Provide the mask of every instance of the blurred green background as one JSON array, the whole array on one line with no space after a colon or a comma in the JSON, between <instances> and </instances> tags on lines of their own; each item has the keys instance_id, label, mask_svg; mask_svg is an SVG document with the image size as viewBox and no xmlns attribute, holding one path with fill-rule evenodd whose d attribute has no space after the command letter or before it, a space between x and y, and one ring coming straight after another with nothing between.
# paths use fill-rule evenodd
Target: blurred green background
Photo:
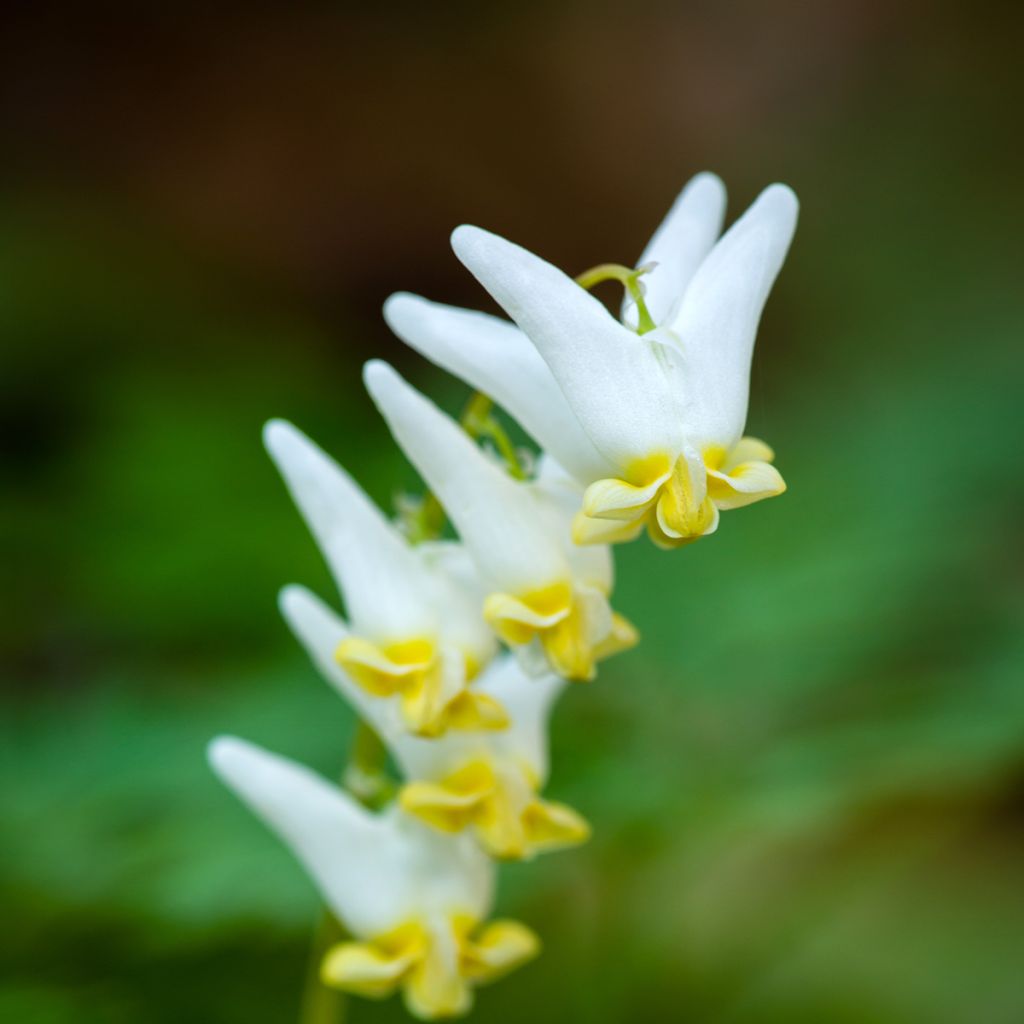
<instances>
[{"instance_id":1,"label":"blurred green background","mask_svg":"<svg viewBox=\"0 0 1024 1024\"><path fill-rule=\"evenodd\" d=\"M447 231L464 220L504 233L574 273L605 259L631 263L686 178L709 167L728 182L733 217L772 179L791 183L804 204L795 246L770 302L758 343L749 431L773 443L790 489L784 499L728 515L715 538L668 556L642 543L620 550L617 606L642 628L645 642L565 700L556 716L553 795L578 807L597 827L589 846L504 872L500 910L533 924L547 945L536 965L480 994L476 1019L495 1022L1012 1023L1024 1020L1024 670L1021 524L1022 362L1021 17L1017 6L841 0L832 4L325 4L250 6L21 5L7 9L0 38L0 287L6 594L0 803L2 1019L30 1024L248 1024L294 1020L317 899L297 865L207 772L202 748L210 735L231 730L334 774L341 768L353 720L300 654L274 609L278 586L299 580L332 597L323 565L258 442L264 418L288 416L337 456L382 503L415 482L360 388L360 363L381 355L454 410L466 393L389 337L378 310L392 289L489 309L487 298L449 253ZM403 1019L395 1003L356 1005L355 1022Z\"/></svg>"}]
</instances>

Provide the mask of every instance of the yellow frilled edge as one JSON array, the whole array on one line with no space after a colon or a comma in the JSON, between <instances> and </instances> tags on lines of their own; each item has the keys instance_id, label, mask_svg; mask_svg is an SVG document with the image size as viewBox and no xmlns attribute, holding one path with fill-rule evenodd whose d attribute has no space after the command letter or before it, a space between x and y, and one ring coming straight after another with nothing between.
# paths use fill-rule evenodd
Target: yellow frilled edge
<instances>
[{"instance_id":1,"label":"yellow frilled edge","mask_svg":"<svg viewBox=\"0 0 1024 1024\"><path fill-rule=\"evenodd\" d=\"M404 722L411 733L434 739L449 730L502 730L510 724L504 707L492 697L465 687L452 697L444 692L441 657L435 644L429 639L417 638L381 646L359 637L348 637L339 644L335 652L336 661L360 687L372 696L384 698L398 697ZM475 668L467 657L466 662L467 682L476 674Z\"/></svg>"},{"instance_id":2,"label":"yellow frilled edge","mask_svg":"<svg viewBox=\"0 0 1024 1024\"><path fill-rule=\"evenodd\" d=\"M503 859L520 859L538 853L580 844L590 837L590 827L584 818L565 804L542 800L536 794L538 781L525 768L519 769L514 782L502 776L487 760L477 759L463 766L440 782L417 781L404 785L399 796L400 804L407 813L444 832L455 833L471 827L484 849L492 856Z\"/></svg>"},{"instance_id":3,"label":"yellow frilled edge","mask_svg":"<svg viewBox=\"0 0 1024 1024\"><path fill-rule=\"evenodd\" d=\"M401 988L407 1009L418 1018L428 1020L460 1016L471 1010L474 986L490 983L534 958L540 951L540 941L528 927L513 921L498 921L481 926L470 915L455 915L440 929L430 929L421 922L413 920L367 942L342 942L328 951L321 965L321 979L326 985L369 998L384 998Z\"/></svg>"},{"instance_id":4,"label":"yellow frilled edge","mask_svg":"<svg viewBox=\"0 0 1024 1024\"><path fill-rule=\"evenodd\" d=\"M611 628L606 635L595 641L585 602L580 599L569 582L558 582L520 596L497 592L488 596L484 604L484 617L501 639L511 646L528 644L536 638L540 643L553 670L569 680L590 681L596 674L596 663L605 658L634 646L638 640L638 633L629 621L617 613L611 612Z\"/></svg>"},{"instance_id":5,"label":"yellow frilled edge","mask_svg":"<svg viewBox=\"0 0 1024 1024\"><path fill-rule=\"evenodd\" d=\"M573 537L577 544L616 543L632 540L645 528L656 545L672 550L716 531L721 511L737 508L783 493L787 485L773 464L774 453L768 445L753 437L743 437L730 451L720 446L706 447L702 456L707 486L696 487L686 458L656 454L630 465L626 479L609 478L594 482L585 492L582 509L573 522Z\"/></svg>"}]
</instances>

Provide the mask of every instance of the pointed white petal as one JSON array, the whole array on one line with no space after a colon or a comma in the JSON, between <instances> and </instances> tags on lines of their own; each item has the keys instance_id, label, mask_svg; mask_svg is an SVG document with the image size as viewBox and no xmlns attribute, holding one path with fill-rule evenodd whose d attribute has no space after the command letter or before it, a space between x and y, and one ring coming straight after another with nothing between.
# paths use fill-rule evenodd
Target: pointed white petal
<instances>
[{"instance_id":1,"label":"pointed white petal","mask_svg":"<svg viewBox=\"0 0 1024 1024\"><path fill-rule=\"evenodd\" d=\"M546 780L549 768L549 723L554 704L567 685L565 679L549 671L539 676L525 674L514 654L507 653L495 661L479 685L479 689L500 701L509 713L512 723L508 730L494 734L495 749L529 765L541 784Z\"/></svg>"},{"instance_id":2,"label":"pointed white petal","mask_svg":"<svg viewBox=\"0 0 1024 1024\"><path fill-rule=\"evenodd\" d=\"M401 902L418 905L423 916L437 915L449 918L454 913L468 914L479 920L487 918L493 905L495 877L495 866L470 834L450 835L442 833L405 814L394 805L382 814L399 839L389 874L396 889L403 890L400 897Z\"/></svg>"},{"instance_id":3,"label":"pointed white petal","mask_svg":"<svg viewBox=\"0 0 1024 1024\"><path fill-rule=\"evenodd\" d=\"M399 638L432 633L437 619L432 607L429 577L409 544L341 467L291 424L277 419L268 423L263 434L266 447L279 469L299 509L322 550L344 599L353 631L376 638Z\"/></svg>"},{"instance_id":4,"label":"pointed white petal","mask_svg":"<svg viewBox=\"0 0 1024 1024\"><path fill-rule=\"evenodd\" d=\"M537 476L532 486L539 504L551 520L551 529L560 536L575 580L597 588L606 594L611 594L614 578L613 559L609 545L594 544L582 546L573 541L573 522L583 503L584 490L552 459L545 454L540 460Z\"/></svg>"},{"instance_id":5,"label":"pointed white petal","mask_svg":"<svg viewBox=\"0 0 1024 1024\"><path fill-rule=\"evenodd\" d=\"M438 739L424 739L406 733L397 735L388 743L406 780L442 780L467 762L476 758L505 758L528 765L539 781L543 782L548 773L548 724L552 706L567 684L565 680L549 671L533 677L523 670L515 654L507 652L493 660L473 688L498 700L510 715L511 723L508 729L499 731L463 732L450 731Z\"/></svg>"},{"instance_id":6,"label":"pointed white petal","mask_svg":"<svg viewBox=\"0 0 1024 1024\"><path fill-rule=\"evenodd\" d=\"M384 315L390 327L403 340L427 358L490 397L511 414L533 438L581 480L609 474L610 466L595 448L570 409L547 364L523 332L513 324L487 314L435 303L407 293L394 294L385 302Z\"/></svg>"},{"instance_id":7,"label":"pointed white petal","mask_svg":"<svg viewBox=\"0 0 1024 1024\"><path fill-rule=\"evenodd\" d=\"M518 593L540 588L569 577L568 567L557 538L550 535L527 486L517 483L485 454L459 426L401 378L388 364L373 360L365 366L364 377L367 388L401 447L440 499L490 588Z\"/></svg>"},{"instance_id":8,"label":"pointed white petal","mask_svg":"<svg viewBox=\"0 0 1024 1024\"><path fill-rule=\"evenodd\" d=\"M602 455L620 468L654 451L673 451L678 441L678 409L674 390L653 346L614 319L600 302L555 267L518 246L478 228L462 226L453 233L452 244L457 256L527 334L548 364L578 421Z\"/></svg>"},{"instance_id":9,"label":"pointed white petal","mask_svg":"<svg viewBox=\"0 0 1024 1024\"><path fill-rule=\"evenodd\" d=\"M458 837L439 836L398 814L371 815L344 792L302 766L234 737L219 737L209 747L209 762L220 778L283 839L310 874L330 908L358 938L376 936L413 917L434 911L461 909L483 914L491 903L493 879L489 863Z\"/></svg>"},{"instance_id":10,"label":"pointed white petal","mask_svg":"<svg viewBox=\"0 0 1024 1024\"><path fill-rule=\"evenodd\" d=\"M234 737L219 737L210 744L209 759L214 771L259 817L285 841L312 877L328 905L356 931L374 933L407 910L395 907L387 891L388 879L380 870L378 857L387 840L380 823L344 793L304 767Z\"/></svg>"},{"instance_id":11,"label":"pointed white petal","mask_svg":"<svg viewBox=\"0 0 1024 1024\"><path fill-rule=\"evenodd\" d=\"M706 172L697 175L688 182L648 244L636 265L656 264L655 268L641 278L645 288L645 303L656 325L672 323L681 302L685 289L701 262L711 250L721 230L726 204L725 186L716 175ZM636 307L627 297L623 304L624 319L631 327L636 325Z\"/></svg>"},{"instance_id":12,"label":"pointed white petal","mask_svg":"<svg viewBox=\"0 0 1024 1024\"><path fill-rule=\"evenodd\" d=\"M454 541L423 542L416 546L416 554L427 568L436 584L435 606L442 609L440 631L445 640L470 657L477 667L482 667L497 651L497 640L484 618L482 608L487 591L471 556L462 544Z\"/></svg>"},{"instance_id":13,"label":"pointed white petal","mask_svg":"<svg viewBox=\"0 0 1024 1024\"><path fill-rule=\"evenodd\" d=\"M715 443L730 447L740 438L746 417L751 359L758 324L767 297L786 256L796 225L798 202L793 192L783 184L768 187L740 219L726 233L698 269L686 291L674 328L680 339L683 365L681 387L685 389L689 439L696 444Z\"/></svg>"}]
</instances>

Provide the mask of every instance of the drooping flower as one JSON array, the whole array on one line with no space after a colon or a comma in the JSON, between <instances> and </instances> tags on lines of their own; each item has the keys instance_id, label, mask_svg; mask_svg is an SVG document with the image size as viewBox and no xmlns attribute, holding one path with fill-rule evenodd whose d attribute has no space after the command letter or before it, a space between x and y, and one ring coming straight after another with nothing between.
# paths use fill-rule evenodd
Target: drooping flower
<instances>
[{"instance_id":1,"label":"drooping flower","mask_svg":"<svg viewBox=\"0 0 1024 1024\"><path fill-rule=\"evenodd\" d=\"M556 268L518 246L478 228L463 226L454 231L452 243L457 255L539 349L580 427L610 470L584 468L580 480L587 487L573 533L579 544L631 540L646 526L655 542L673 548L716 530L721 510L737 508L785 490L768 445L744 435L751 359L759 317L795 230L797 203L791 189L773 184L716 243L724 206L724 189L716 177L699 175L684 190L642 256L644 298L625 302L624 323L615 319L596 298ZM423 329L413 342L443 363L442 347ZM506 406L520 416L526 401L521 393ZM545 417L540 406L532 409L536 425ZM496 351L495 333L488 327L488 343ZM551 433L552 423L530 429ZM576 473L584 464L565 464ZM513 347L506 338L505 357Z\"/></svg>"},{"instance_id":2,"label":"drooping flower","mask_svg":"<svg viewBox=\"0 0 1024 1024\"><path fill-rule=\"evenodd\" d=\"M280 603L284 617L323 675L382 739L406 781L399 794L399 803L409 813L444 832L472 831L489 855L504 858L520 858L582 842L590 835L586 821L566 805L547 801L538 796L548 777L548 723L552 706L566 683L551 671L537 678L526 676L514 657L506 653L491 661L474 687L500 704L508 713L511 725L504 731L449 732L436 740L416 737L403 730L382 702L373 700L340 666L332 653L346 633L345 626L329 608L305 588L293 586L282 591Z\"/></svg>"},{"instance_id":3,"label":"drooping flower","mask_svg":"<svg viewBox=\"0 0 1024 1024\"><path fill-rule=\"evenodd\" d=\"M272 420L265 429L265 444L323 553L346 604L349 622L332 655L367 694L399 706L404 728L421 735L436 736L450 729L501 729L508 720L499 703L468 685L496 651L495 641L480 612L480 594L462 564L456 544L442 551L412 546L338 465L288 422Z\"/></svg>"},{"instance_id":4,"label":"drooping flower","mask_svg":"<svg viewBox=\"0 0 1024 1024\"><path fill-rule=\"evenodd\" d=\"M492 981L537 955L540 943L529 929L514 921L485 922L493 906L494 865L467 835L446 835L423 825L396 806L380 814L370 814L346 793L300 765L232 737L220 737L209 746L209 758L214 771L287 844L312 877L325 902L354 938L330 948L320 968L323 983L363 996L383 998L400 988L411 1013L426 1020L465 1014L472 1006L474 986Z\"/></svg>"},{"instance_id":5,"label":"drooping flower","mask_svg":"<svg viewBox=\"0 0 1024 1024\"><path fill-rule=\"evenodd\" d=\"M517 649L529 665L539 651L554 670L569 679L592 679L597 661L636 643L636 630L610 607L610 573L599 579L591 563L570 559L571 538L558 514L559 503L543 483L528 483L515 480L481 450L450 418L405 382L388 364L373 360L365 366L365 384L399 444L440 499L490 591L483 605L484 617L504 641Z\"/></svg>"}]
</instances>

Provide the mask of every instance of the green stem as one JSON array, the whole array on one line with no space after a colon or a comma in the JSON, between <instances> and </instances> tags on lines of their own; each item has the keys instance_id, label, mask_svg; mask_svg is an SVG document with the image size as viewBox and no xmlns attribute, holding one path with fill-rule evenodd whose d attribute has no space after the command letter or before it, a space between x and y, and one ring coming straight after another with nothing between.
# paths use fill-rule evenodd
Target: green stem
<instances>
[{"instance_id":1,"label":"green stem","mask_svg":"<svg viewBox=\"0 0 1024 1024\"><path fill-rule=\"evenodd\" d=\"M655 324L647 308L639 280L650 268L646 266L634 269L617 264L608 263L595 266L576 277L576 283L585 289L590 290L598 284L608 280L615 280L622 284L636 305L638 313L637 333L642 335L655 329Z\"/></svg>"},{"instance_id":2,"label":"green stem","mask_svg":"<svg viewBox=\"0 0 1024 1024\"><path fill-rule=\"evenodd\" d=\"M474 441L487 440L493 444L511 476L518 480L526 480L528 473L513 442L494 413L494 402L486 395L479 391L470 398L460 418L460 425ZM411 503L411 508L403 511L401 518L403 530L411 543L417 544L436 539L442 536L448 518L440 501L434 493L428 490L421 498Z\"/></svg>"},{"instance_id":3,"label":"green stem","mask_svg":"<svg viewBox=\"0 0 1024 1024\"><path fill-rule=\"evenodd\" d=\"M345 931L333 915L324 910L316 930L311 948L302 998L300 1014L300 1024L341 1024L345 1020L348 1000L343 992L325 985L320 978L321 965L326 952L345 937Z\"/></svg>"},{"instance_id":4,"label":"green stem","mask_svg":"<svg viewBox=\"0 0 1024 1024\"><path fill-rule=\"evenodd\" d=\"M526 472L513 443L493 412L494 401L480 391L471 398L464 411L460 421L463 428L474 440L488 439L493 443L511 475L520 481L526 478Z\"/></svg>"},{"instance_id":5,"label":"green stem","mask_svg":"<svg viewBox=\"0 0 1024 1024\"><path fill-rule=\"evenodd\" d=\"M379 736L367 723L359 721L348 762L341 779L345 788L368 809L376 811L388 803L394 795L394 785L387 771L387 750Z\"/></svg>"}]
</instances>

